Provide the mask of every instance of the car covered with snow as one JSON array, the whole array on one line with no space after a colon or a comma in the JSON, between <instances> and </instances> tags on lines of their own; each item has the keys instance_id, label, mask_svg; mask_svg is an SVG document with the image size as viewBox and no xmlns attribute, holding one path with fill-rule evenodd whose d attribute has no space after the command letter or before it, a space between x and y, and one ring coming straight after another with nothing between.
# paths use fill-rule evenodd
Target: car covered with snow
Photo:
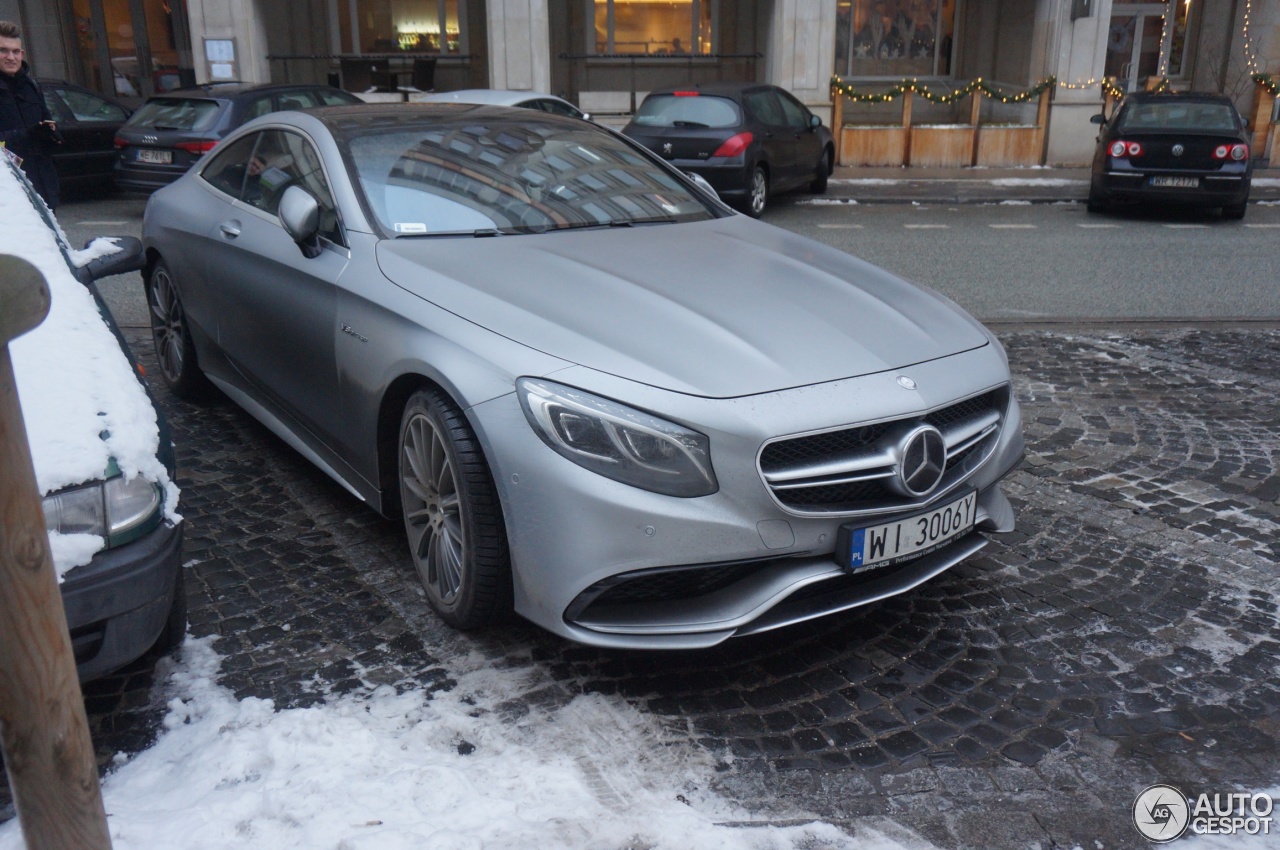
<instances>
[{"instance_id":1,"label":"car covered with snow","mask_svg":"<svg viewBox=\"0 0 1280 850\"><path fill-rule=\"evenodd\" d=\"M141 246L137 239L96 239L82 250L72 250L55 219L9 156L0 156L0 201L6 225L0 232L0 253L18 256L33 264L44 275L52 296L49 314L39 326L9 343L17 387L79 675L83 681L111 672L145 655L150 649L167 650L181 643L186 631L186 607L181 558L183 531L174 476L174 453L167 426L141 378L141 372L95 286L95 279L141 268Z\"/></svg>"}]
</instances>

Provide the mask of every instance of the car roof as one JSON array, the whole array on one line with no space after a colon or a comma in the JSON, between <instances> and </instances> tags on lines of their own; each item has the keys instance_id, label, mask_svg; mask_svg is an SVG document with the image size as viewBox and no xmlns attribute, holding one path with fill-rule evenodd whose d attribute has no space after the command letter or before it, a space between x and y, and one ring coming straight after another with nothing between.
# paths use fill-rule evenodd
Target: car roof
<instances>
[{"instance_id":1,"label":"car roof","mask_svg":"<svg viewBox=\"0 0 1280 850\"><path fill-rule=\"evenodd\" d=\"M423 99L428 102L453 102L500 105L514 105L529 100L541 98L563 100L557 96L541 92L494 89L467 89L433 94Z\"/></svg>"},{"instance_id":2,"label":"car roof","mask_svg":"<svg viewBox=\"0 0 1280 850\"><path fill-rule=\"evenodd\" d=\"M156 98L173 97L193 97L215 99L234 99L240 95L318 89L332 90L331 86L320 84L311 84L299 83L295 84L279 83L258 84L236 81L207 83L192 87L176 89L164 92L159 92L152 96Z\"/></svg>"},{"instance_id":3,"label":"car roof","mask_svg":"<svg viewBox=\"0 0 1280 850\"><path fill-rule=\"evenodd\" d=\"M749 91L766 89L771 90L778 87L767 84L754 82L710 82L662 87L651 91L649 95L670 95L676 92L695 91L706 95L736 98Z\"/></svg>"},{"instance_id":4,"label":"car roof","mask_svg":"<svg viewBox=\"0 0 1280 850\"><path fill-rule=\"evenodd\" d=\"M1234 106L1234 102L1228 97L1222 94L1207 92L1135 92L1127 95L1124 101L1136 103L1183 102L1207 102L1228 104Z\"/></svg>"},{"instance_id":5,"label":"car roof","mask_svg":"<svg viewBox=\"0 0 1280 850\"><path fill-rule=\"evenodd\" d=\"M578 128L584 123L571 117L501 105L433 101L406 103L370 103L330 106L314 108L300 114L317 118L336 134L375 126L394 127L427 124L433 119L457 119L463 116L482 118L486 116L511 119L524 123L567 122Z\"/></svg>"}]
</instances>

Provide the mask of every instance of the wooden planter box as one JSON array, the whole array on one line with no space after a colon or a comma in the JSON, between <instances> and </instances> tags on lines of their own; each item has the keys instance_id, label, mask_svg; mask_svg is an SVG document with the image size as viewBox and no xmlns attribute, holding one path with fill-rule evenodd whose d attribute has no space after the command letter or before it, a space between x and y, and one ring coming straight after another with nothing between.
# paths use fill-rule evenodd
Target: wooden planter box
<instances>
[{"instance_id":1,"label":"wooden planter box","mask_svg":"<svg viewBox=\"0 0 1280 850\"><path fill-rule=\"evenodd\" d=\"M975 165L993 167L1009 167L1036 163L1043 146L1042 130L1034 126L982 126L978 138Z\"/></svg>"},{"instance_id":2,"label":"wooden planter box","mask_svg":"<svg viewBox=\"0 0 1280 850\"><path fill-rule=\"evenodd\" d=\"M857 166L898 166L903 164L906 148L908 129L900 126L846 126L841 129L839 142L840 148L839 164Z\"/></svg>"},{"instance_id":3,"label":"wooden planter box","mask_svg":"<svg viewBox=\"0 0 1280 850\"><path fill-rule=\"evenodd\" d=\"M966 125L952 126L925 126L914 126L910 130L910 148L908 165L926 167L963 167L973 165L975 127Z\"/></svg>"}]
</instances>

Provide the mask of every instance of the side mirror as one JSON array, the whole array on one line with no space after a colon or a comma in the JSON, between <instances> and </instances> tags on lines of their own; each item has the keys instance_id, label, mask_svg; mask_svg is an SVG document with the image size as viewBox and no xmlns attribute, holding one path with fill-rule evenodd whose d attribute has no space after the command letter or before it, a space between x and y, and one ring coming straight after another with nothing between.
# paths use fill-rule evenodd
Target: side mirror
<instances>
[{"instance_id":1,"label":"side mirror","mask_svg":"<svg viewBox=\"0 0 1280 850\"><path fill-rule=\"evenodd\" d=\"M134 237L108 237L109 242L113 243L117 250L97 256L82 267L83 271L93 281L109 276L141 270L145 264L145 256L143 246L140 240ZM91 240L85 244L85 250L92 250L97 240Z\"/></svg>"},{"instance_id":2,"label":"side mirror","mask_svg":"<svg viewBox=\"0 0 1280 850\"><path fill-rule=\"evenodd\" d=\"M822 120L820 116L811 114L809 120L809 125L811 129L816 129L823 124Z\"/></svg>"},{"instance_id":3,"label":"side mirror","mask_svg":"<svg viewBox=\"0 0 1280 850\"><path fill-rule=\"evenodd\" d=\"M697 173L686 171L684 173L696 186L710 197L718 200L719 197L716 191L706 179Z\"/></svg>"},{"instance_id":4,"label":"side mirror","mask_svg":"<svg viewBox=\"0 0 1280 850\"><path fill-rule=\"evenodd\" d=\"M1098 125L1102 125L1106 124L1107 120L1104 114L1095 114L1090 117L1090 123Z\"/></svg>"},{"instance_id":5,"label":"side mirror","mask_svg":"<svg viewBox=\"0 0 1280 850\"><path fill-rule=\"evenodd\" d=\"M320 206L316 198L300 186L291 186L286 189L281 197L278 209L278 216L285 230L308 258L318 256L321 250L319 239Z\"/></svg>"}]
</instances>

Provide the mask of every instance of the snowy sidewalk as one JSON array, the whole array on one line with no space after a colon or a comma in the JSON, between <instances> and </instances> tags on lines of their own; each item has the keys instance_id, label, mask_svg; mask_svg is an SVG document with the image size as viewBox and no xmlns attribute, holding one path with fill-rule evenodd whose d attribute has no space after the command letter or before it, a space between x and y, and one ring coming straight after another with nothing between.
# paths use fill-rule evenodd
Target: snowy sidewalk
<instances>
[{"instance_id":1,"label":"snowy sidewalk","mask_svg":"<svg viewBox=\"0 0 1280 850\"><path fill-rule=\"evenodd\" d=\"M1084 201L1088 192L1090 170L1086 168L959 168L859 167L837 166L831 178L826 198L876 203L996 203L1009 200L1049 203L1063 201ZM1280 167L1255 170L1251 201L1280 200Z\"/></svg>"}]
</instances>

